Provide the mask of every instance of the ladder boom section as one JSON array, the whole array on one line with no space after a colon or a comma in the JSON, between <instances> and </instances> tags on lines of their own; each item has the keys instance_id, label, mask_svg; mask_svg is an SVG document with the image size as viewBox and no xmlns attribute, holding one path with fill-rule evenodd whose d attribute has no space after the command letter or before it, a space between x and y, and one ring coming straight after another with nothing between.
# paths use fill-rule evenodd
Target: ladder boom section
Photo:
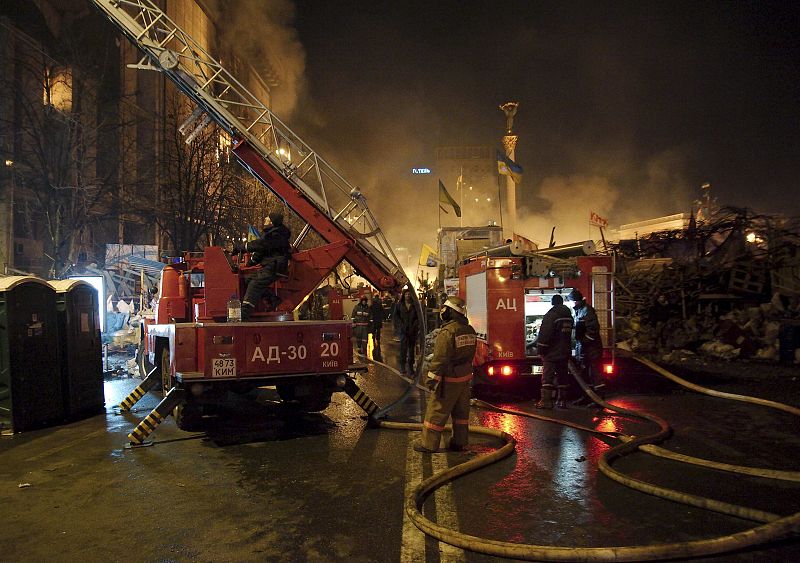
<instances>
[{"instance_id":1,"label":"ladder boom section","mask_svg":"<svg viewBox=\"0 0 800 563\"><path fill-rule=\"evenodd\" d=\"M322 213L280 174L276 174L275 170L259 156L257 152L244 141L235 145L233 153L251 173L281 198L329 243L346 242L350 247L344 257L358 272L363 277L367 279L376 287L383 290L397 289L406 283L407 279L401 268L393 263L367 240L359 239L359 234L356 230L345 231L339 222Z\"/></svg>"},{"instance_id":2,"label":"ladder boom section","mask_svg":"<svg viewBox=\"0 0 800 563\"><path fill-rule=\"evenodd\" d=\"M213 57L208 53L206 47L180 28L151 0L91 0L106 16L145 56L135 67L161 71L210 118L235 139L238 148L235 152L241 163L290 206L298 215L330 242L347 239L352 242L352 249L345 258L366 278L378 288L402 286L408 281L392 249L375 220L358 188L352 185L312 149ZM291 203L284 193L293 190L295 194Z\"/></svg>"}]
</instances>

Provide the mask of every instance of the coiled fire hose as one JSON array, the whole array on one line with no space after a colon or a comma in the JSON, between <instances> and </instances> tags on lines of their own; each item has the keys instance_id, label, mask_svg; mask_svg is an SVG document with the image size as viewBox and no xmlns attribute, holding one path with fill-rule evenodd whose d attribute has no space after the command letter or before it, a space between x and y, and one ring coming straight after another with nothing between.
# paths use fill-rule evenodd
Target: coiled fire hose
<instances>
[{"instance_id":1,"label":"coiled fire hose","mask_svg":"<svg viewBox=\"0 0 800 563\"><path fill-rule=\"evenodd\" d=\"M426 518L421 511L427 498L441 486L471 472L506 458L514 452L516 441L505 432L480 426L469 426L470 432L502 439L504 444L493 452L479 456L434 474L420 483L406 499L405 508L409 517L420 530L438 540L463 549L494 556L543 561L637 561L684 557L696 557L728 552L789 537L800 532L800 512L782 517L777 515L663 488L624 475L610 467L614 460L640 449L656 455L712 468L765 477L797 481L798 473L735 466L672 453L652 445L667 438L672 433L667 423L659 417L622 408L604 402L581 378L572 364L571 370L579 384L591 399L608 410L645 419L659 425L659 431L639 438L601 431L526 412L500 408L481 401L473 401L477 405L502 412L546 420L622 440L622 444L612 447L601 455L598 466L603 474L626 486L664 498L762 523L754 528L733 534L695 541L641 546L597 547L568 547L520 544L477 537L444 527ZM644 358L633 356L636 360L683 386L705 394L753 403L800 415L800 409L767 400L715 391L689 383ZM378 421L378 425L384 428L421 431L422 424Z\"/></svg>"}]
</instances>

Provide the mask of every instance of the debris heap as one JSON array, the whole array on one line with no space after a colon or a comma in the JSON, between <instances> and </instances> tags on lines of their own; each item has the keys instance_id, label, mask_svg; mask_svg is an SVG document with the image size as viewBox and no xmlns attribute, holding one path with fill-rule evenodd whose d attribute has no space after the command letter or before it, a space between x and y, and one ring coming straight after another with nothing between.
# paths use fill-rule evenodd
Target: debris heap
<instances>
[{"instance_id":1,"label":"debris heap","mask_svg":"<svg viewBox=\"0 0 800 563\"><path fill-rule=\"evenodd\" d=\"M747 209L721 208L709 221L697 223L692 219L687 229L657 232L635 240L623 240L609 248L617 254L616 324L618 345L635 351L665 354L680 350L726 359L747 358L770 361L800 362L800 223L797 218L791 219L754 214Z\"/></svg>"}]
</instances>

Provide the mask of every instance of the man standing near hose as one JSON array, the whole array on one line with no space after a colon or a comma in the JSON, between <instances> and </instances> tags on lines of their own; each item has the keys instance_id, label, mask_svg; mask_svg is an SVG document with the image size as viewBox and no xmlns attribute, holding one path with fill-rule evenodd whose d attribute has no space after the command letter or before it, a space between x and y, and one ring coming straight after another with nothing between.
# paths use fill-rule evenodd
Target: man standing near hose
<instances>
[{"instance_id":1,"label":"man standing near hose","mask_svg":"<svg viewBox=\"0 0 800 563\"><path fill-rule=\"evenodd\" d=\"M383 308L379 294L373 294L370 309L370 326L369 331L373 338L373 350L372 354L373 360L379 361L383 361L381 347L381 334L384 317L384 313Z\"/></svg>"},{"instance_id":2,"label":"man standing near hose","mask_svg":"<svg viewBox=\"0 0 800 563\"><path fill-rule=\"evenodd\" d=\"M414 375L416 371L415 368L415 349L419 333L420 323L417 308L414 303L411 289L407 288L403 290L401 298L398 302L394 314L396 317L396 326L399 327L400 346L399 357L399 365L401 374L406 375L407 374Z\"/></svg>"},{"instance_id":3,"label":"man standing near hose","mask_svg":"<svg viewBox=\"0 0 800 563\"><path fill-rule=\"evenodd\" d=\"M601 368L603 347L600 332L600 326L596 311L591 305L587 304L585 298L579 290L573 289L568 296L568 300L574 302L575 320L576 359L581 369L584 381L598 393L605 387L601 378ZM581 405L588 401L587 397L583 396L572 403L575 405Z\"/></svg>"},{"instance_id":4,"label":"man standing near hose","mask_svg":"<svg viewBox=\"0 0 800 563\"><path fill-rule=\"evenodd\" d=\"M362 295L357 305L353 308L352 313L353 328L352 333L356 351L362 355L366 355L367 351L367 342L370 329L370 309L367 295Z\"/></svg>"},{"instance_id":5,"label":"man standing near hose","mask_svg":"<svg viewBox=\"0 0 800 563\"><path fill-rule=\"evenodd\" d=\"M440 312L440 317L444 323L435 341L433 356L429 364L426 385L431 392L427 405L421 441L414 445L414 450L425 453L433 453L439 450L441 436L448 419L452 414L453 434L447 448L452 451L462 451L468 442L468 432L470 405L470 384L472 377L472 364L476 346L476 332L469 324L466 317L466 309L464 301L457 297L450 297L445 302Z\"/></svg>"},{"instance_id":6,"label":"man standing near hose","mask_svg":"<svg viewBox=\"0 0 800 563\"><path fill-rule=\"evenodd\" d=\"M566 393L569 374L568 369L568 364L572 351L572 341L573 319L572 314L568 307L563 304L563 297L557 294L551 298L552 307L543 318L537 340L537 348L543 364L542 374L541 395L540 401L535 406L540 409L552 409L554 392L557 388L556 407L566 408Z\"/></svg>"}]
</instances>

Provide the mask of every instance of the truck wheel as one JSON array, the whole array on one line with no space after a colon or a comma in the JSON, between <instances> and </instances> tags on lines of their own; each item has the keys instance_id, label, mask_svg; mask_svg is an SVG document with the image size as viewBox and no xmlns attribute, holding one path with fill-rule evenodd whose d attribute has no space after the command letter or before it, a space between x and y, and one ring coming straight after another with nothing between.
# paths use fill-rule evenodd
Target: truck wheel
<instances>
[{"instance_id":1,"label":"truck wheel","mask_svg":"<svg viewBox=\"0 0 800 563\"><path fill-rule=\"evenodd\" d=\"M139 373L139 376L143 381L146 377L148 372L154 367L148 360L145 351L144 331L142 330L137 347L136 360Z\"/></svg>"},{"instance_id":2,"label":"truck wheel","mask_svg":"<svg viewBox=\"0 0 800 563\"><path fill-rule=\"evenodd\" d=\"M144 380L147 374L147 363L144 357L144 344L141 339L137 346L136 361L140 379Z\"/></svg>"},{"instance_id":3,"label":"truck wheel","mask_svg":"<svg viewBox=\"0 0 800 563\"><path fill-rule=\"evenodd\" d=\"M326 409L330 405L333 393L324 391L319 394L303 396L298 399L300 409L306 412L318 412Z\"/></svg>"},{"instance_id":4,"label":"truck wheel","mask_svg":"<svg viewBox=\"0 0 800 563\"><path fill-rule=\"evenodd\" d=\"M172 387L170 368L170 356L169 347L162 347L160 361L162 381L162 386L163 394L166 395Z\"/></svg>"},{"instance_id":5,"label":"truck wheel","mask_svg":"<svg viewBox=\"0 0 800 563\"><path fill-rule=\"evenodd\" d=\"M185 431L196 431L202 428L202 406L188 403L183 403L174 408L173 414L178 428Z\"/></svg>"},{"instance_id":6,"label":"truck wheel","mask_svg":"<svg viewBox=\"0 0 800 563\"><path fill-rule=\"evenodd\" d=\"M283 403L305 412L315 412L322 411L330 405L332 396L332 392L322 388L314 389L311 393L297 396L293 385L278 385L277 388L278 393Z\"/></svg>"}]
</instances>

